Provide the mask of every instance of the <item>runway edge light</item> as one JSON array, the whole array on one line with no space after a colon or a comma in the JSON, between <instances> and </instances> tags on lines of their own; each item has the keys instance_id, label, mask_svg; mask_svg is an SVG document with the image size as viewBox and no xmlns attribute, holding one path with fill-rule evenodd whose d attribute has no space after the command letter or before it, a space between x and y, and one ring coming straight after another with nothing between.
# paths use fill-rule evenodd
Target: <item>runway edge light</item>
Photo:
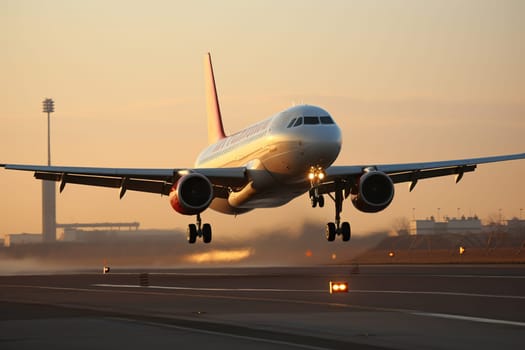
<instances>
[{"instance_id":1,"label":"runway edge light","mask_svg":"<svg viewBox=\"0 0 525 350\"><path fill-rule=\"evenodd\" d=\"M330 294L341 293L348 293L348 283L344 281L331 281L330 280L329 285Z\"/></svg>"}]
</instances>

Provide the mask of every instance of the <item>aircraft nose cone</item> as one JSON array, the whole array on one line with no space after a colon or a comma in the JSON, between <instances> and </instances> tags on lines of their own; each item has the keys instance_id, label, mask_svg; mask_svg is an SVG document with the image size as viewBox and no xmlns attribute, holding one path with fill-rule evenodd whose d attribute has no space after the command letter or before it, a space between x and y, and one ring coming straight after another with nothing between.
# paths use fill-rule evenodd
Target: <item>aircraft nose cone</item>
<instances>
[{"instance_id":1,"label":"aircraft nose cone","mask_svg":"<svg viewBox=\"0 0 525 350\"><path fill-rule=\"evenodd\" d=\"M338 127L332 126L333 127L319 128L315 128L305 136L304 141L305 154L312 166L328 167L335 161L341 149L341 133Z\"/></svg>"}]
</instances>

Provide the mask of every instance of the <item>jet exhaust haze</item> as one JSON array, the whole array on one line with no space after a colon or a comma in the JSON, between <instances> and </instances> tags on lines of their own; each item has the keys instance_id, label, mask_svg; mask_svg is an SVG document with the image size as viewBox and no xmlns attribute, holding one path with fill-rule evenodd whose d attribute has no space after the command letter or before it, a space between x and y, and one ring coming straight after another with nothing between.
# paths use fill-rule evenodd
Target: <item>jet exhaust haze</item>
<instances>
[{"instance_id":1,"label":"jet exhaust haze","mask_svg":"<svg viewBox=\"0 0 525 350\"><path fill-rule=\"evenodd\" d=\"M7 248L0 248L0 275L61 273L80 272L100 272L103 266L107 264L115 271L137 268L161 269L194 267L243 266L300 266L322 264L346 264L363 252L373 247L386 236L387 232L354 237L353 245L348 245L341 242L327 243L317 234L319 222L305 222L295 230L268 230L255 231L238 239L229 238L217 239L214 244L196 247L187 244L184 232L173 231L139 230L131 237L124 233L120 238L100 236L83 242L57 242L53 244L38 244L14 246Z\"/></svg>"}]
</instances>

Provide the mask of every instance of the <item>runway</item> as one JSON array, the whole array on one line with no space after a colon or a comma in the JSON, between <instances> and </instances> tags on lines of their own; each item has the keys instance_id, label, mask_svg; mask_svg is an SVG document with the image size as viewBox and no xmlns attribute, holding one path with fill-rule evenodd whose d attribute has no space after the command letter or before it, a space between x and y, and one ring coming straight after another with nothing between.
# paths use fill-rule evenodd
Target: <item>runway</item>
<instances>
[{"instance_id":1,"label":"runway","mask_svg":"<svg viewBox=\"0 0 525 350\"><path fill-rule=\"evenodd\" d=\"M0 276L0 348L5 349L36 349L45 346L61 349L73 347L91 349L162 347L213 349L241 348L260 349L490 349L497 347L507 349L521 349L525 341L525 265L448 266L382 266L339 266L222 268L161 270L115 270L105 275L97 271L27 276ZM349 283L349 293L330 294L327 287L331 281L343 280Z\"/></svg>"}]
</instances>

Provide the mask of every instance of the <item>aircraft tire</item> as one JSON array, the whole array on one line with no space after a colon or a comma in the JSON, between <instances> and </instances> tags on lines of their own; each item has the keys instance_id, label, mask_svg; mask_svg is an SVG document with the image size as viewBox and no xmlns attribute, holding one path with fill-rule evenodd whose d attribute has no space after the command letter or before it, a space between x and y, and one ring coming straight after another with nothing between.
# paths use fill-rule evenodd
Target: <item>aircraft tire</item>
<instances>
[{"instance_id":1,"label":"aircraft tire","mask_svg":"<svg viewBox=\"0 0 525 350\"><path fill-rule=\"evenodd\" d=\"M332 222L331 222L326 225L326 237L327 241L331 241L330 242L335 240L336 232L336 228L334 223Z\"/></svg>"},{"instance_id":2,"label":"aircraft tire","mask_svg":"<svg viewBox=\"0 0 525 350\"><path fill-rule=\"evenodd\" d=\"M211 225L207 223L204 223L202 229L203 242L206 243L206 244L211 242L212 238L212 232Z\"/></svg>"},{"instance_id":3,"label":"aircraft tire","mask_svg":"<svg viewBox=\"0 0 525 350\"><path fill-rule=\"evenodd\" d=\"M351 236L351 228L349 223L347 222L343 222L341 226L341 228L342 240L345 241L345 242L350 240Z\"/></svg>"},{"instance_id":4,"label":"aircraft tire","mask_svg":"<svg viewBox=\"0 0 525 350\"><path fill-rule=\"evenodd\" d=\"M196 241L197 236L197 232L196 225L194 224L189 224L188 226L187 233L187 237L188 241L190 244L194 244Z\"/></svg>"},{"instance_id":5,"label":"aircraft tire","mask_svg":"<svg viewBox=\"0 0 525 350\"><path fill-rule=\"evenodd\" d=\"M322 195L318 197L318 204L320 208L323 208L325 203L324 196Z\"/></svg>"}]
</instances>

